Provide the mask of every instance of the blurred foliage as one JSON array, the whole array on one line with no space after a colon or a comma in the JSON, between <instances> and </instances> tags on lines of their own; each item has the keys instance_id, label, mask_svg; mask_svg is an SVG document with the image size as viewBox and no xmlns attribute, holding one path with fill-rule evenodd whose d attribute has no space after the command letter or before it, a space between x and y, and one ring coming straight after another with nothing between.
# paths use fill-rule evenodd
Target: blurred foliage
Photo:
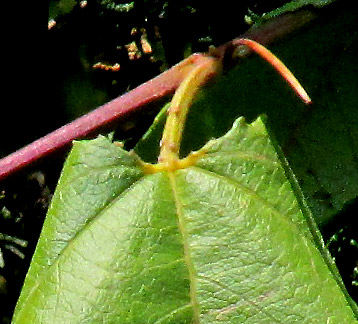
<instances>
[{"instance_id":1,"label":"blurred foliage","mask_svg":"<svg viewBox=\"0 0 358 324\"><path fill-rule=\"evenodd\" d=\"M50 180L45 178L44 172L37 171L29 174L25 177L12 178L7 181L1 183L0 216L0 258L2 257L0 264L0 323L10 323L13 311L34 250L38 239L46 211L52 195L51 193L54 189L55 182L49 187ZM54 172L56 173L56 163L52 163Z\"/></svg>"},{"instance_id":2,"label":"blurred foliage","mask_svg":"<svg viewBox=\"0 0 358 324\"><path fill-rule=\"evenodd\" d=\"M280 7L262 15L263 16L259 17L256 16L256 20L258 17L258 23L261 23L268 20L280 15L284 13L291 12L295 11L299 9L310 5L316 8L321 8L338 0L294 0L296 1L291 1L284 4Z\"/></svg>"}]
</instances>

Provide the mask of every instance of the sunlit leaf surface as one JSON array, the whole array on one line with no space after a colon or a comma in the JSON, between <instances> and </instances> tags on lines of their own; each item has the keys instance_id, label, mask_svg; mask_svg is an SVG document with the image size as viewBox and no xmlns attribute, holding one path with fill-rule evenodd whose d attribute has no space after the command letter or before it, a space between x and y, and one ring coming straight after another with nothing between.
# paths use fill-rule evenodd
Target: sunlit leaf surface
<instances>
[{"instance_id":1,"label":"sunlit leaf surface","mask_svg":"<svg viewBox=\"0 0 358 324\"><path fill-rule=\"evenodd\" d=\"M172 172L144 174L138 156L126 152L103 137L92 141L76 143L66 163L57 189L15 314L14 323L166 323L356 323L355 317L344 295L318 249L313 237L261 119L249 124L240 118L226 136L210 141L202 150L206 153L193 166Z\"/></svg>"}]
</instances>

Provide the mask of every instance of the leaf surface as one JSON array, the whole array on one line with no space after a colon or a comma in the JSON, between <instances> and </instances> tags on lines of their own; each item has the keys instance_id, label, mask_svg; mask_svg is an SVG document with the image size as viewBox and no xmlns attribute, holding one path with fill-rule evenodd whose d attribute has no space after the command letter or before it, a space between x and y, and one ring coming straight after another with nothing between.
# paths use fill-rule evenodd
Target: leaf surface
<instances>
[{"instance_id":1,"label":"leaf surface","mask_svg":"<svg viewBox=\"0 0 358 324\"><path fill-rule=\"evenodd\" d=\"M172 172L145 174L138 156L126 152L102 137L92 141L76 143L64 169L45 222L43 231L15 313L14 323L151 323L155 324L204 323L357 323L354 313L319 250L261 119L248 125L241 117L226 135L205 145L201 151L206 153L192 166Z\"/></svg>"}]
</instances>

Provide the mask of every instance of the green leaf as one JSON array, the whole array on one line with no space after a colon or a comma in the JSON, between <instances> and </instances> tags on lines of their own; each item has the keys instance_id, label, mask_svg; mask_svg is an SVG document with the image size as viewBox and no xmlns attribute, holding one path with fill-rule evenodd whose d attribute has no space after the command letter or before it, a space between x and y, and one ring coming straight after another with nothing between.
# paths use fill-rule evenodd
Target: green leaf
<instances>
[{"instance_id":1,"label":"green leaf","mask_svg":"<svg viewBox=\"0 0 358 324\"><path fill-rule=\"evenodd\" d=\"M307 225L310 220L297 200L261 118L248 125L241 117L226 135L205 145L202 151L206 153L192 166L172 172L145 174L138 156L126 152L102 137L92 141L76 143L66 163L45 222L43 231L17 307L13 323L139 323L209 323L357 323L354 314L327 261L320 252L321 246L314 237L318 234Z\"/></svg>"}]
</instances>

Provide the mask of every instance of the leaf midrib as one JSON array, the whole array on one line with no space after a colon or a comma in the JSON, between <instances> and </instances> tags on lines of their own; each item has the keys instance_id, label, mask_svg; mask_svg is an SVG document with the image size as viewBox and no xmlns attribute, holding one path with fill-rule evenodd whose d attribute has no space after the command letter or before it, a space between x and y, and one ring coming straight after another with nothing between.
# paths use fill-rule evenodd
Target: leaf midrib
<instances>
[{"instance_id":1,"label":"leaf midrib","mask_svg":"<svg viewBox=\"0 0 358 324\"><path fill-rule=\"evenodd\" d=\"M178 224L178 229L182 236L184 253L184 260L189 273L190 289L190 298L193 311L193 324L200 324L200 310L197 292L197 283L198 279L194 264L192 257L191 248L189 244L189 235L184 215L183 214L183 209L180 197L177 189L176 178L176 171L168 172L168 176L174 199ZM219 174L196 165L189 168L193 169L200 173L204 173L212 177L219 178L224 181L233 185L246 194L259 201L269 209L271 210L273 214L281 218L287 225L292 226L297 230L298 228L293 224L271 203L259 195L252 189L244 185L238 181L227 176ZM277 318L272 318L278 323Z\"/></svg>"},{"instance_id":2,"label":"leaf midrib","mask_svg":"<svg viewBox=\"0 0 358 324\"><path fill-rule=\"evenodd\" d=\"M193 324L200 324L200 317L199 304L197 294L197 276L195 272L194 265L190 249L189 240L189 236L185 222L182 206L179 195L175 179L175 172L168 172L168 176L173 195L176 210L179 232L182 234L183 244L184 260L188 270L189 275L190 289L190 297L191 303L193 310Z\"/></svg>"},{"instance_id":3,"label":"leaf midrib","mask_svg":"<svg viewBox=\"0 0 358 324\"><path fill-rule=\"evenodd\" d=\"M175 171L173 172L168 172L168 175L176 208L176 212L178 221L178 228L183 240L184 260L189 273L190 287L190 297L193 310L193 324L200 324L200 308L197 293L197 286L200 276L197 275L192 257L191 248L189 244L189 236L185 219L183 212L183 207L177 188ZM203 168L204 167L192 166L190 168L200 173L204 173L212 177L219 178L225 182L229 183L253 198L258 200L269 209L277 216L281 218L287 225L292 226L297 230L298 228L287 219L287 217L274 207L275 206L261 196L257 194L257 192L235 180L231 178ZM265 311L263 308L259 310L267 315L274 323L281 323L281 321ZM253 307L258 307L254 302ZM244 297L243 300L249 303Z\"/></svg>"}]
</instances>

